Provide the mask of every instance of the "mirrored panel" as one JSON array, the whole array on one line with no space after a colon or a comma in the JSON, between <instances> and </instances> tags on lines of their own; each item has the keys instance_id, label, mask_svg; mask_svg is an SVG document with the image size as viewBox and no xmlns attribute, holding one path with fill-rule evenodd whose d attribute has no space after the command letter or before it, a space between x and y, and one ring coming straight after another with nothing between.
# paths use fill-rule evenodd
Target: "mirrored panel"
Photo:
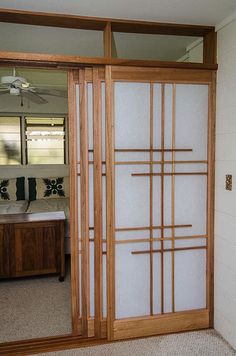
<instances>
[{"instance_id":1,"label":"mirrored panel","mask_svg":"<svg viewBox=\"0 0 236 356\"><path fill-rule=\"evenodd\" d=\"M69 153L67 86L67 73L62 71L53 71L38 69L16 68L2 68L0 70L0 221L0 307L1 311L0 326L0 343L12 341L68 334L72 333L71 312L71 290L70 265L71 261L70 212Z\"/></svg>"}]
</instances>

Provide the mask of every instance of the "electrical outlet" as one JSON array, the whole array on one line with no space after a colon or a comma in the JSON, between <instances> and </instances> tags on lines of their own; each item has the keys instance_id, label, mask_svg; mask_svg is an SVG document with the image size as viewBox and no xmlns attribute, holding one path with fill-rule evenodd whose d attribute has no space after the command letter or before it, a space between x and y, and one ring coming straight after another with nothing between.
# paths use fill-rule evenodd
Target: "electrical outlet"
<instances>
[{"instance_id":1,"label":"electrical outlet","mask_svg":"<svg viewBox=\"0 0 236 356\"><path fill-rule=\"evenodd\" d=\"M227 174L226 176L225 185L225 189L231 191L232 191L232 176L231 174Z\"/></svg>"}]
</instances>

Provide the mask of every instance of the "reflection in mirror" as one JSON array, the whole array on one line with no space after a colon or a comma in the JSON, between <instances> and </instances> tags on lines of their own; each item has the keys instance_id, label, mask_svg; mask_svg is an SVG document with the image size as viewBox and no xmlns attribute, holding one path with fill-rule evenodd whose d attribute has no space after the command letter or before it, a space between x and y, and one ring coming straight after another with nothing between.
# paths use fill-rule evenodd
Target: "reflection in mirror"
<instances>
[{"instance_id":1,"label":"reflection in mirror","mask_svg":"<svg viewBox=\"0 0 236 356\"><path fill-rule=\"evenodd\" d=\"M70 199L68 151L68 130L67 73L62 71L20 68L0 68L0 75L0 308L1 312L0 325L0 343L18 340L68 334L71 333L70 228L69 223L70 219L69 204Z\"/></svg>"}]
</instances>

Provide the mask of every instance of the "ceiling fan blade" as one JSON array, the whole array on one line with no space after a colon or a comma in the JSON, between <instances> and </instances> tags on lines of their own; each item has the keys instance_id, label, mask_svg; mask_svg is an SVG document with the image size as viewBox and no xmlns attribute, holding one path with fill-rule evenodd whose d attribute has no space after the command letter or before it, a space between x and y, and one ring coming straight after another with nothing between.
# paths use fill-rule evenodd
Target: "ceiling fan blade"
<instances>
[{"instance_id":1,"label":"ceiling fan blade","mask_svg":"<svg viewBox=\"0 0 236 356\"><path fill-rule=\"evenodd\" d=\"M0 95L6 94L9 93L9 90L7 89L3 90L0 90Z\"/></svg>"},{"instance_id":2,"label":"ceiling fan blade","mask_svg":"<svg viewBox=\"0 0 236 356\"><path fill-rule=\"evenodd\" d=\"M23 90L21 92L23 97L24 97L37 104L45 104L49 102L47 100L43 98L39 95L31 91Z\"/></svg>"},{"instance_id":3,"label":"ceiling fan blade","mask_svg":"<svg viewBox=\"0 0 236 356\"><path fill-rule=\"evenodd\" d=\"M36 88L32 88L34 92L40 95L46 95L60 97L67 98L67 91L65 90L49 89L44 89L38 88L34 87Z\"/></svg>"}]
</instances>

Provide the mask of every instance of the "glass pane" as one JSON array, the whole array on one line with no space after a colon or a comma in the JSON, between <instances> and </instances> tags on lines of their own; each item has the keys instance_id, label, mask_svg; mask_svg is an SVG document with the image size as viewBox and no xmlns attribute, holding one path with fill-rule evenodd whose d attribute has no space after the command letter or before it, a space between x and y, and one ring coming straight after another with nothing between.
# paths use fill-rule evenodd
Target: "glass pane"
<instances>
[{"instance_id":1,"label":"glass pane","mask_svg":"<svg viewBox=\"0 0 236 356\"><path fill-rule=\"evenodd\" d=\"M121 244L116 246L116 254L115 258L116 264L115 269L116 283L115 281L116 295L115 299L116 303L116 318L134 317L137 316L149 315L150 311L150 261L149 263L150 255L148 254L132 254L133 251L149 250L149 244L145 243L140 243L136 244Z\"/></svg>"},{"instance_id":2,"label":"glass pane","mask_svg":"<svg viewBox=\"0 0 236 356\"><path fill-rule=\"evenodd\" d=\"M116 32L114 34L114 39L113 56L120 58L151 60L155 60L189 62L198 62L202 63L203 59L203 55L202 38L187 36L162 35L150 34L122 33ZM194 45L198 40L199 45L195 46Z\"/></svg>"},{"instance_id":3,"label":"glass pane","mask_svg":"<svg viewBox=\"0 0 236 356\"><path fill-rule=\"evenodd\" d=\"M176 311L179 311L195 309L206 308L206 250L194 250L192 251L179 251L175 253L175 301Z\"/></svg>"},{"instance_id":4,"label":"glass pane","mask_svg":"<svg viewBox=\"0 0 236 356\"><path fill-rule=\"evenodd\" d=\"M20 128L20 117L0 117L0 165L10 165L21 164L21 151Z\"/></svg>"},{"instance_id":5,"label":"glass pane","mask_svg":"<svg viewBox=\"0 0 236 356\"><path fill-rule=\"evenodd\" d=\"M116 148L149 148L149 140L150 132L148 123L150 112L150 84L142 83L115 83L114 87L115 91L115 141Z\"/></svg>"},{"instance_id":6,"label":"glass pane","mask_svg":"<svg viewBox=\"0 0 236 356\"><path fill-rule=\"evenodd\" d=\"M117 228L126 228L149 226L149 180L145 177L133 177L132 174L135 173L146 173L148 168L141 166L136 166L120 165L122 166L117 165L115 171L115 207L116 215L115 219ZM127 232L118 235L117 238L139 238L139 231L132 231L127 234Z\"/></svg>"},{"instance_id":7,"label":"glass pane","mask_svg":"<svg viewBox=\"0 0 236 356\"><path fill-rule=\"evenodd\" d=\"M26 52L50 54L75 55L95 57L103 56L103 31L95 31L65 28L41 26L18 24L0 22L0 32L8 34L5 36L1 36L0 41L0 47L2 51Z\"/></svg>"},{"instance_id":8,"label":"glass pane","mask_svg":"<svg viewBox=\"0 0 236 356\"><path fill-rule=\"evenodd\" d=\"M176 152L176 159L181 160L207 160L207 148L208 126L208 85L178 84L177 83L176 87L176 138L175 142L176 148L182 148L193 149L189 152Z\"/></svg>"},{"instance_id":9,"label":"glass pane","mask_svg":"<svg viewBox=\"0 0 236 356\"><path fill-rule=\"evenodd\" d=\"M27 152L28 155L27 160L28 164L65 164L65 118L26 118L26 130Z\"/></svg>"}]
</instances>

